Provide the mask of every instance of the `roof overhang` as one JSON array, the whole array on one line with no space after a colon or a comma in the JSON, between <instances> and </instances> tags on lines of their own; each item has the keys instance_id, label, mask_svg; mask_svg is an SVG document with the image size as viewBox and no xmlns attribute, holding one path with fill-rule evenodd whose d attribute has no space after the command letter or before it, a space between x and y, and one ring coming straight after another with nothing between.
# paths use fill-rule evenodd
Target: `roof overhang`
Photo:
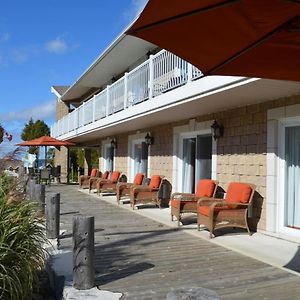
<instances>
[{"instance_id":1,"label":"roof overhang","mask_svg":"<svg viewBox=\"0 0 300 300\"><path fill-rule=\"evenodd\" d=\"M148 52L158 47L157 46L141 39L126 35L123 32L92 64L88 67L74 84L70 86L65 93L61 96L61 100L66 101L71 101L79 98L86 94L91 89L99 88L109 81L115 76L127 70L129 66L135 63L138 59L142 57Z\"/></svg>"}]
</instances>

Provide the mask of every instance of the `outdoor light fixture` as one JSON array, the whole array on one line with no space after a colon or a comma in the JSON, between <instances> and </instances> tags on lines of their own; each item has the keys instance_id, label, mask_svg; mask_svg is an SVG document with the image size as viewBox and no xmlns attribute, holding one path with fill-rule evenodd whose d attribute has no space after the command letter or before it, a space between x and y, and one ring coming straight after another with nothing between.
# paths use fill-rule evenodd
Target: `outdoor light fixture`
<instances>
[{"instance_id":1,"label":"outdoor light fixture","mask_svg":"<svg viewBox=\"0 0 300 300\"><path fill-rule=\"evenodd\" d=\"M223 125L219 124L215 119L213 123L211 126L212 134L214 138L214 140L216 140L221 137L223 137L224 129Z\"/></svg>"},{"instance_id":2,"label":"outdoor light fixture","mask_svg":"<svg viewBox=\"0 0 300 300\"><path fill-rule=\"evenodd\" d=\"M115 138L114 137L111 141L111 147L115 149L117 148L117 143Z\"/></svg>"},{"instance_id":3,"label":"outdoor light fixture","mask_svg":"<svg viewBox=\"0 0 300 300\"><path fill-rule=\"evenodd\" d=\"M149 132L148 131L145 137L145 142L148 146L152 145L154 140L152 136L151 136Z\"/></svg>"}]
</instances>

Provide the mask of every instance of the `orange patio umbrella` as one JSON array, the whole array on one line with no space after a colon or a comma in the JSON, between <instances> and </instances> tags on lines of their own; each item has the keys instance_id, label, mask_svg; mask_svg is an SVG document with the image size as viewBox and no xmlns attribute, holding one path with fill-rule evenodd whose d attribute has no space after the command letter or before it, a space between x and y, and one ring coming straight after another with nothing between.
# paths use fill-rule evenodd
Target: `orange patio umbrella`
<instances>
[{"instance_id":1,"label":"orange patio umbrella","mask_svg":"<svg viewBox=\"0 0 300 300\"><path fill-rule=\"evenodd\" d=\"M231 75L300 81L300 0L212 0L150 0L137 20L126 33L144 39L172 52L196 66L206 75Z\"/></svg>"},{"instance_id":2,"label":"orange patio umbrella","mask_svg":"<svg viewBox=\"0 0 300 300\"><path fill-rule=\"evenodd\" d=\"M49 136L43 136L32 140L22 142L17 144L17 146L34 146L36 147L41 146L45 146L45 166L46 164L46 160L47 146L55 146L58 150L60 147L61 146L67 146L65 147L75 146L75 143L59 140Z\"/></svg>"}]
</instances>

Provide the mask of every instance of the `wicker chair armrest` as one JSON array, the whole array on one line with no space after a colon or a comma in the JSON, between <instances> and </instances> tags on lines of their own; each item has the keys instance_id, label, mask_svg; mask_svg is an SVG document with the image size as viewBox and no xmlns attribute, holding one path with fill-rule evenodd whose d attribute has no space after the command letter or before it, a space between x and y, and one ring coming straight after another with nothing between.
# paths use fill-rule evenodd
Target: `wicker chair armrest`
<instances>
[{"instance_id":1,"label":"wicker chair armrest","mask_svg":"<svg viewBox=\"0 0 300 300\"><path fill-rule=\"evenodd\" d=\"M177 193L173 193L171 197L171 199L183 200L182 199L183 197L187 197L188 199L188 197L192 198L190 197L195 197L195 194L189 193L183 193L175 192Z\"/></svg>"},{"instance_id":2,"label":"wicker chair armrest","mask_svg":"<svg viewBox=\"0 0 300 300\"><path fill-rule=\"evenodd\" d=\"M226 202L226 206L232 205L237 206L241 206L248 207L249 205L249 203L245 203L235 202Z\"/></svg>"},{"instance_id":3,"label":"wicker chair armrest","mask_svg":"<svg viewBox=\"0 0 300 300\"><path fill-rule=\"evenodd\" d=\"M132 184L131 183L119 182L117 184L118 189L119 188L128 188L132 186Z\"/></svg>"},{"instance_id":4,"label":"wicker chair armrest","mask_svg":"<svg viewBox=\"0 0 300 300\"><path fill-rule=\"evenodd\" d=\"M133 187L132 189L134 193L141 192L149 191L153 191L153 189L151 189L147 186L142 186L138 187Z\"/></svg>"},{"instance_id":5,"label":"wicker chair armrest","mask_svg":"<svg viewBox=\"0 0 300 300\"><path fill-rule=\"evenodd\" d=\"M218 204L219 206L222 205L222 206L227 203L225 201L224 199L212 198L206 197L202 197L198 200L197 205L198 206L209 206L214 204Z\"/></svg>"},{"instance_id":6,"label":"wicker chair armrest","mask_svg":"<svg viewBox=\"0 0 300 300\"><path fill-rule=\"evenodd\" d=\"M198 197L194 194L189 195L187 194L188 195L183 195L179 198L175 198L176 200L185 201L191 201L195 202L196 201L200 198Z\"/></svg>"}]
</instances>

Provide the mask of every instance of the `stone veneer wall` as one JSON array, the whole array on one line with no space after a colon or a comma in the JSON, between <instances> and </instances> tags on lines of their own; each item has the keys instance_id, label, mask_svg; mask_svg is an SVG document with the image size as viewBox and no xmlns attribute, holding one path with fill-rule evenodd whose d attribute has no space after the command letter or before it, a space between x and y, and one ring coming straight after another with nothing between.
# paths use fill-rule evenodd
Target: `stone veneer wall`
<instances>
[{"instance_id":1,"label":"stone veneer wall","mask_svg":"<svg viewBox=\"0 0 300 300\"><path fill-rule=\"evenodd\" d=\"M267 133L267 110L273 108L300 103L300 96L297 96L251 105L203 116L196 117L196 121L199 122L216 119L220 123L224 125L224 137L218 140L217 147L217 178L221 187L226 190L229 182L236 181L254 183L257 187L258 194L256 196L253 211L253 215L259 229L265 230L266 226L265 198L266 196L266 173ZM141 130L141 132L150 132L154 138L154 143L151 147L150 153L151 159L151 175L156 174L162 174L172 183L173 153L173 127L188 124L189 120L188 120ZM116 168L127 174L127 169L128 135L133 133L129 133L118 136L118 150L116 160Z\"/></svg>"},{"instance_id":2,"label":"stone veneer wall","mask_svg":"<svg viewBox=\"0 0 300 300\"><path fill-rule=\"evenodd\" d=\"M266 230L266 212L265 208L267 164L266 153L267 155L267 111L273 108L300 103L300 96L285 98L242 107L197 118L197 122L214 119L218 120L218 122L224 125L224 137L218 140L217 147L217 178L221 187L226 190L228 183L232 181L249 182L256 185L258 194L255 199L253 211L254 220L257 224L257 229Z\"/></svg>"},{"instance_id":3,"label":"stone veneer wall","mask_svg":"<svg viewBox=\"0 0 300 300\"><path fill-rule=\"evenodd\" d=\"M126 174L124 175L128 176L128 169L127 171L128 165L128 134L124 134L116 136L117 144L116 154L114 160L115 158L115 169L121 172L121 174Z\"/></svg>"}]
</instances>

